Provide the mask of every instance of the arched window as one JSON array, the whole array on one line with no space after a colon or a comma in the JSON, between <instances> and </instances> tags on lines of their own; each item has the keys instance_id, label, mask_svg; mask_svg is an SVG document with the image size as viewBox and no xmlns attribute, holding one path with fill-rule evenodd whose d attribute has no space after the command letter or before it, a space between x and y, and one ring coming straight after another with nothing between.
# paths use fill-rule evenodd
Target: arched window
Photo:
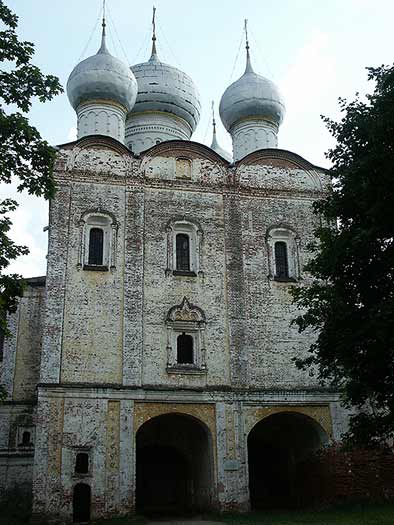
<instances>
[{"instance_id":1,"label":"arched window","mask_svg":"<svg viewBox=\"0 0 394 525\"><path fill-rule=\"evenodd\" d=\"M76 457L75 468L75 472L81 474L87 474L89 469L89 457L88 453L84 453L80 452L82 453L77 453Z\"/></svg>"},{"instance_id":2,"label":"arched window","mask_svg":"<svg viewBox=\"0 0 394 525\"><path fill-rule=\"evenodd\" d=\"M177 340L177 364L194 364L193 353L193 337L190 335L183 332L182 334L178 335Z\"/></svg>"},{"instance_id":3,"label":"arched window","mask_svg":"<svg viewBox=\"0 0 394 525\"><path fill-rule=\"evenodd\" d=\"M189 235L182 233L176 234L176 270L183 271L190 271L190 242Z\"/></svg>"},{"instance_id":4,"label":"arched window","mask_svg":"<svg viewBox=\"0 0 394 525\"><path fill-rule=\"evenodd\" d=\"M275 277L281 279L285 279L289 278L289 272L288 259L287 246L286 242L282 241L275 242L275 265L276 273Z\"/></svg>"},{"instance_id":5,"label":"arched window","mask_svg":"<svg viewBox=\"0 0 394 525\"><path fill-rule=\"evenodd\" d=\"M88 265L96 265L98 266L103 264L104 232L102 228L97 228L95 227L90 229L89 236L89 244Z\"/></svg>"},{"instance_id":6,"label":"arched window","mask_svg":"<svg viewBox=\"0 0 394 525\"><path fill-rule=\"evenodd\" d=\"M86 270L99 271L105 271L116 268L117 226L116 221L112 215L108 213L98 211L96 212L87 212L83 214L79 222L80 230L80 245L78 257L78 267Z\"/></svg>"}]
</instances>

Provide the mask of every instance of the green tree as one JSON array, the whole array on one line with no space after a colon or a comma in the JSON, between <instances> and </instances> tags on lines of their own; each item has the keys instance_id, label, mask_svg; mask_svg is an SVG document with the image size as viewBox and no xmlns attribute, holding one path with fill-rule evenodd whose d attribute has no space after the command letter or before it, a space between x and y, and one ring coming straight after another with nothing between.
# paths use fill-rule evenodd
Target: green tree
<instances>
[{"instance_id":1,"label":"green tree","mask_svg":"<svg viewBox=\"0 0 394 525\"><path fill-rule=\"evenodd\" d=\"M16 180L18 191L26 190L28 193L48 199L53 195L55 187L52 173L55 155L55 150L45 141L41 137L37 129L29 124L27 114L34 99L44 102L51 99L63 90L57 77L50 75L45 75L31 62L34 52L34 44L19 40L16 33L18 17L0 0L0 21L3 29L0 33L0 61L2 65L0 72L0 182L8 184ZM8 214L16 209L17 203L11 199L0 200L0 329L7 333L6 316L16 310L18 299L23 294L23 282L18 274L4 275L4 271L14 259L20 255L28 253L28 247L16 245L9 236L11 222Z\"/></svg>"},{"instance_id":2,"label":"green tree","mask_svg":"<svg viewBox=\"0 0 394 525\"><path fill-rule=\"evenodd\" d=\"M305 359L295 360L298 368L314 370L322 382L340 389L347 405L356 408L346 439L354 444L373 446L394 437L394 67L384 67L368 68L368 79L375 82L374 91L363 100L357 95L353 103L340 99L342 119L337 122L324 118L329 130L336 140L336 146L326 154L332 162L333 190L327 198L314 204L315 212L322 216L322 225L316 232L317 241L311 247L313 255L306 268L314 278L312 286L293 290L294 300L305 312L294 321L300 330L316 330L316 340Z\"/></svg>"}]
</instances>

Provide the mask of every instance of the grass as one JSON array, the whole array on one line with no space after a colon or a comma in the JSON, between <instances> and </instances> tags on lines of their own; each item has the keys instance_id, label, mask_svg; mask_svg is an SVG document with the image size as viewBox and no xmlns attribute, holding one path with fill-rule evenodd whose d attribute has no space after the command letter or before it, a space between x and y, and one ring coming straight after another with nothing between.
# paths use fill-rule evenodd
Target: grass
<instances>
[{"instance_id":1,"label":"grass","mask_svg":"<svg viewBox=\"0 0 394 525\"><path fill-rule=\"evenodd\" d=\"M318 511L319 510L301 511L277 511L255 512L241 515L237 514L209 515L198 518L220 522L231 525L394 525L394 504L385 504L383 505L360 505L339 507ZM141 517L136 516L128 518L107 520L95 522L98 525L141 525L150 521ZM182 518L177 517L173 521L182 521ZM163 518L163 521L170 521L170 518Z\"/></svg>"},{"instance_id":2,"label":"grass","mask_svg":"<svg viewBox=\"0 0 394 525\"><path fill-rule=\"evenodd\" d=\"M241 515L237 514L207 515L197 518L221 522L230 525L394 525L394 504L386 504L382 505L368 505L364 506L360 505L339 507L318 511L277 511L255 512ZM96 521L94 525L145 525L149 520L140 516L130 516L132 517ZM0 525L22 525L28 523L11 515L5 515L4 512L0 514ZM173 521L182 521L182 518L178 517ZM162 518L166 521L170 521L170 518ZM155 521L159 521L156 517Z\"/></svg>"},{"instance_id":3,"label":"grass","mask_svg":"<svg viewBox=\"0 0 394 525\"><path fill-rule=\"evenodd\" d=\"M372 505L364 506L360 505L349 507L339 507L320 511L316 510L304 511L272 511L251 513L244 515L225 515L217 518L218 520L230 525L394 525L394 505Z\"/></svg>"}]
</instances>

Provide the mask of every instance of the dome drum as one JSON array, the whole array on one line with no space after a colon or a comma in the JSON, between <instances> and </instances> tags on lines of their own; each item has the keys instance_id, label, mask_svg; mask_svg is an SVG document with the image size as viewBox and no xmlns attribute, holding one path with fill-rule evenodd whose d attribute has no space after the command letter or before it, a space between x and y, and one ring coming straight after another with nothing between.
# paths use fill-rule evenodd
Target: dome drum
<instances>
[{"instance_id":1,"label":"dome drum","mask_svg":"<svg viewBox=\"0 0 394 525\"><path fill-rule=\"evenodd\" d=\"M77 123L78 139L90 135L105 135L114 138L120 142L124 143L126 111L124 107L119 104L113 103L106 101L93 101L91 102L81 103L77 108Z\"/></svg>"},{"instance_id":2,"label":"dome drum","mask_svg":"<svg viewBox=\"0 0 394 525\"><path fill-rule=\"evenodd\" d=\"M125 142L128 148L137 154L159 143L170 140L190 140L191 134L191 130L189 124L184 120L166 113L150 111L145 113L129 114L126 123Z\"/></svg>"},{"instance_id":3,"label":"dome drum","mask_svg":"<svg viewBox=\"0 0 394 525\"><path fill-rule=\"evenodd\" d=\"M234 161L239 160L252 152L260 149L273 148L278 148L278 124L269 121L263 118L249 118L236 122L231 129L233 143Z\"/></svg>"}]
</instances>

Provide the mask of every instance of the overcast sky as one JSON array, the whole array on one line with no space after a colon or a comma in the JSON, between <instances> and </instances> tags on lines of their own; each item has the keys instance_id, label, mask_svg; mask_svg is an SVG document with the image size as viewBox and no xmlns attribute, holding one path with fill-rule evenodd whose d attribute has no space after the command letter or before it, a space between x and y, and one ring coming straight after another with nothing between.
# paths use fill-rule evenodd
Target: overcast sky
<instances>
[{"instance_id":1,"label":"overcast sky","mask_svg":"<svg viewBox=\"0 0 394 525\"><path fill-rule=\"evenodd\" d=\"M244 42L240 50L244 18L249 19L249 35L253 67L256 71L277 83L285 99L287 113L279 134L279 147L290 150L319 165L329 167L324 154L333 143L321 120L320 115L338 118L338 97L353 98L356 92L364 93L373 89L366 81L365 67L394 63L394 39L393 34L394 2L387 0L204 0L156 0L158 29L158 51L160 59L182 69L192 77L201 94L202 116L192 140L210 145L211 138L210 100L214 100L217 108L225 88L243 73L245 62ZM103 0L5 0L19 16L18 32L21 38L34 42L36 49L35 62L44 72L58 75L64 87L71 71L78 61L98 51L100 37L99 17ZM109 47L112 53L131 65L148 59L150 54L152 2L130 0L107 0ZM45 274L46 234L41 231L47 224L47 202L19 194L20 209L13 216L13 239L29 247L30 255L18 259L10 268L26 277ZM47 104L35 103L30 114L31 121L51 144L65 143L75 138L76 118L65 93ZM222 146L231 151L231 140L218 119L218 134ZM9 186L0 186L1 197L15 195Z\"/></svg>"}]
</instances>

